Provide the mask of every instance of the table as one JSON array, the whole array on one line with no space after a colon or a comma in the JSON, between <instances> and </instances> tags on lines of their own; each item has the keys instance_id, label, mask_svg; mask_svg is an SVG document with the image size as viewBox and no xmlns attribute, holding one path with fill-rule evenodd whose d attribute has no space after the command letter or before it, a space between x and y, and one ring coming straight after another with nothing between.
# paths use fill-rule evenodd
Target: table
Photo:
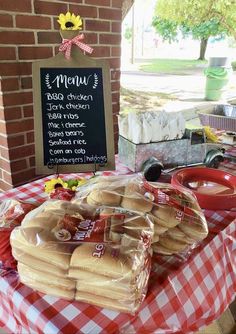
<instances>
[{"instance_id":1,"label":"table","mask_svg":"<svg viewBox=\"0 0 236 334\"><path fill-rule=\"evenodd\" d=\"M234 299L236 290L236 211L214 211L204 210L205 215L209 224L209 235L189 256L185 261L179 256L154 256L153 261L153 269L150 277L148 294L139 311L135 316L120 313L78 302L70 302L36 292L20 283L16 272L2 269L0 279L0 327L11 333L37 333L52 334L56 333L69 334L87 333L94 334L100 333L129 334L133 333L148 334L187 334L193 332L217 319ZM43 191L44 182L54 176L50 176L19 187L0 195L0 201L7 198L14 198L22 200L31 200L44 201L47 195ZM102 175L126 174L131 172L117 160L116 162L117 170L113 172L106 172ZM226 162L220 167L236 174L236 164ZM63 178L73 177L79 174L63 175ZM87 178L92 174L86 174Z\"/></svg>"}]
</instances>

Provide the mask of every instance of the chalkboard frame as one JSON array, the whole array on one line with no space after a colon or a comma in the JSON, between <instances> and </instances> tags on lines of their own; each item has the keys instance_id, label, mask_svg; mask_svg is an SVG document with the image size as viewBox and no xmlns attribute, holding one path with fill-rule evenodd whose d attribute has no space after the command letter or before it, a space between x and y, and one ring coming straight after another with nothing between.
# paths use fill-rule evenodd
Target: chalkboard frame
<instances>
[{"instance_id":1,"label":"chalkboard frame","mask_svg":"<svg viewBox=\"0 0 236 334\"><path fill-rule=\"evenodd\" d=\"M113 125L112 106L111 91L110 70L108 62L102 59L94 59L83 54L78 47L72 47L71 57L68 61L62 52L59 53L54 57L34 62L32 66L33 84L34 118L35 140L36 174L45 174L79 172L86 172L98 170L115 170L114 138ZM81 164L56 165L48 166L44 164L43 132L42 104L41 93L41 86L40 69L43 68L100 68L102 72L104 105L105 123L106 149L107 151L107 163L103 166L95 163Z\"/></svg>"}]
</instances>

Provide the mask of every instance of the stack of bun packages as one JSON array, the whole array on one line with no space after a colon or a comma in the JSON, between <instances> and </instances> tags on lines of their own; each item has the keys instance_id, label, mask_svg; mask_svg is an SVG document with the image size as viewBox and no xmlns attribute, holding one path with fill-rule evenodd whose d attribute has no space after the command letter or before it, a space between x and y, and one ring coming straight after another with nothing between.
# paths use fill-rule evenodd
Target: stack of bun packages
<instances>
[{"instance_id":1,"label":"stack of bun packages","mask_svg":"<svg viewBox=\"0 0 236 334\"><path fill-rule=\"evenodd\" d=\"M130 210L139 214L149 216L154 225L154 234L152 242L152 248L155 253L166 255L181 254L183 258L188 256L191 252L208 234L208 228L206 220L194 194L189 191L178 188L166 183L148 182L139 175L134 175L126 176L122 176L98 177L93 179L88 183L80 188L73 203L85 203L95 206L100 206L104 205L112 207L119 207L125 210Z\"/></svg>"},{"instance_id":2,"label":"stack of bun packages","mask_svg":"<svg viewBox=\"0 0 236 334\"><path fill-rule=\"evenodd\" d=\"M18 270L20 281L26 285L40 292L70 300L75 300L117 311L133 314L137 311L146 295L151 265L152 250L151 246L154 230L152 221L148 215L124 209L120 207L98 206L92 206L86 203L75 203L58 200L46 202L36 209L29 213L23 221L21 226L15 229L11 235L11 243L14 257L18 262Z\"/></svg>"},{"instance_id":3,"label":"stack of bun packages","mask_svg":"<svg viewBox=\"0 0 236 334\"><path fill-rule=\"evenodd\" d=\"M20 225L23 219L27 213L36 208L40 204L36 204L24 202L13 199L7 199L2 201L0 205L0 263L2 267L16 269L16 262L12 255L11 247L10 242L10 236L13 229Z\"/></svg>"}]
</instances>

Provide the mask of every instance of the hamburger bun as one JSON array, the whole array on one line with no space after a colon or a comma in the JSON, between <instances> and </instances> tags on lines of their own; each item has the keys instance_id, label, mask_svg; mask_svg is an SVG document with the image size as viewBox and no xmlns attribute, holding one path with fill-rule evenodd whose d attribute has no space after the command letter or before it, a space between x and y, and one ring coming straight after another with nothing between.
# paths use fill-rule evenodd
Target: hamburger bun
<instances>
[{"instance_id":1,"label":"hamburger bun","mask_svg":"<svg viewBox=\"0 0 236 334\"><path fill-rule=\"evenodd\" d=\"M46 230L40 228L34 227L27 228L15 228L11 234L10 242L13 250L16 248L26 254L32 256L36 258L54 265L64 270L68 270L72 251L73 248L70 245L66 244L59 243L55 241L53 234Z\"/></svg>"},{"instance_id":2,"label":"hamburger bun","mask_svg":"<svg viewBox=\"0 0 236 334\"><path fill-rule=\"evenodd\" d=\"M21 279L23 276L25 280L29 279L29 281L33 281L41 283L50 286L55 286L64 290L74 290L75 288L75 281L72 280L67 278L58 277L53 274L55 273L48 273L44 272L42 275L42 272L38 270L32 268L26 265L19 262L18 261L17 269Z\"/></svg>"},{"instance_id":3,"label":"hamburger bun","mask_svg":"<svg viewBox=\"0 0 236 334\"><path fill-rule=\"evenodd\" d=\"M162 206L155 206L151 212L153 216L154 222L156 221L157 224L167 228L172 228L179 224L180 223L179 214L180 211L179 211L173 207L172 207L168 205L164 205Z\"/></svg>"},{"instance_id":4,"label":"hamburger bun","mask_svg":"<svg viewBox=\"0 0 236 334\"><path fill-rule=\"evenodd\" d=\"M181 241L191 245L191 244L195 243L195 240L186 235L179 227L181 225L179 225L175 227L170 229L168 229L167 233L166 231L166 235L170 236L173 239Z\"/></svg>"},{"instance_id":5,"label":"hamburger bun","mask_svg":"<svg viewBox=\"0 0 236 334\"><path fill-rule=\"evenodd\" d=\"M190 219L189 220L185 219L179 225L179 229L187 235L187 236L196 241L198 241L202 240L207 237L208 233L207 225L204 224L199 221L197 222L195 222Z\"/></svg>"},{"instance_id":6,"label":"hamburger bun","mask_svg":"<svg viewBox=\"0 0 236 334\"><path fill-rule=\"evenodd\" d=\"M125 302L124 301L120 302L119 301L114 299L101 296L97 296L93 294L79 291L76 291L75 298L75 300L84 302L90 304L105 308L116 311L130 313L131 311L134 312L138 309L140 303L137 301L133 301L133 304L129 301Z\"/></svg>"},{"instance_id":7,"label":"hamburger bun","mask_svg":"<svg viewBox=\"0 0 236 334\"><path fill-rule=\"evenodd\" d=\"M182 251L189 245L185 242L174 239L169 236L165 234L159 237L159 241L158 243L164 247L171 250L177 252Z\"/></svg>"},{"instance_id":8,"label":"hamburger bun","mask_svg":"<svg viewBox=\"0 0 236 334\"><path fill-rule=\"evenodd\" d=\"M15 259L23 264L27 265L29 267L37 270L43 273L45 272L48 273L52 273L56 276L62 277L66 277L69 270L65 270L49 263L27 254L16 248L15 248L13 249L12 250L12 254Z\"/></svg>"},{"instance_id":9,"label":"hamburger bun","mask_svg":"<svg viewBox=\"0 0 236 334\"><path fill-rule=\"evenodd\" d=\"M127 218L124 221L124 230L126 234L132 237L137 239L141 239L142 232L145 231L150 231L151 235L152 233L152 224L145 217L141 216L135 216Z\"/></svg>"},{"instance_id":10,"label":"hamburger bun","mask_svg":"<svg viewBox=\"0 0 236 334\"><path fill-rule=\"evenodd\" d=\"M175 253L175 252L163 246L157 242L157 243L152 244L152 246L153 252L164 255L171 255Z\"/></svg>"},{"instance_id":11,"label":"hamburger bun","mask_svg":"<svg viewBox=\"0 0 236 334\"><path fill-rule=\"evenodd\" d=\"M138 212L146 213L151 211L153 206L152 202L148 201L143 198L139 198L131 197L124 196L121 202L121 206L126 209Z\"/></svg>"},{"instance_id":12,"label":"hamburger bun","mask_svg":"<svg viewBox=\"0 0 236 334\"><path fill-rule=\"evenodd\" d=\"M107 287L90 285L85 282L77 281L76 286L77 291L88 293L93 295L98 296L109 298L116 300L121 300L119 301L125 300L126 302L130 301L131 302L135 299L137 298L137 291L135 294L135 289L132 291L127 291L123 290L111 289L108 285Z\"/></svg>"},{"instance_id":13,"label":"hamburger bun","mask_svg":"<svg viewBox=\"0 0 236 334\"><path fill-rule=\"evenodd\" d=\"M24 275L25 274L21 274L20 277L20 281L27 286L42 293L61 298L65 299L70 301L75 299L75 290L68 290L62 289L62 288L55 285L54 286L46 284L36 281L32 280Z\"/></svg>"},{"instance_id":14,"label":"hamburger bun","mask_svg":"<svg viewBox=\"0 0 236 334\"><path fill-rule=\"evenodd\" d=\"M87 198L87 202L89 205L96 206L104 205L113 206L119 206L121 201L121 196L118 194L117 193L105 190L95 190L91 191Z\"/></svg>"},{"instance_id":15,"label":"hamburger bun","mask_svg":"<svg viewBox=\"0 0 236 334\"><path fill-rule=\"evenodd\" d=\"M132 272L130 260L128 257L118 253L116 249L113 248L106 244L95 244L83 243L75 249L73 253L71 258L70 267L82 269L86 271L93 272L101 275L108 276L112 278L119 279L123 277L132 279L133 274Z\"/></svg>"}]
</instances>

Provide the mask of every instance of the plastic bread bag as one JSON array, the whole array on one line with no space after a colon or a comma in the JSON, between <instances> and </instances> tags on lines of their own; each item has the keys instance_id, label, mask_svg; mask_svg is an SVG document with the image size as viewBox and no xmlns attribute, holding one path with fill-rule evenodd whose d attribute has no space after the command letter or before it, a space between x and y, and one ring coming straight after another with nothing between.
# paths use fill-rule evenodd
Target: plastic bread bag
<instances>
[{"instance_id":1,"label":"plastic bread bag","mask_svg":"<svg viewBox=\"0 0 236 334\"><path fill-rule=\"evenodd\" d=\"M145 214L149 214L154 224L153 248L154 252L167 255L170 255L182 252L189 253L203 239L207 236L208 232L207 222L195 196L191 193L168 184L155 182L148 182L138 175L131 176L97 177L79 190L73 203L86 203L96 206L101 205L120 206L125 209Z\"/></svg>"},{"instance_id":2,"label":"plastic bread bag","mask_svg":"<svg viewBox=\"0 0 236 334\"><path fill-rule=\"evenodd\" d=\"M16 268L16 264L15 260L12 256L10 242L10 235L13 229L21 224L21 223L26 214L37 207L35 204L19 201L13 199L9 199L4 201L0 205L0 259L1 265L6 268L10 268L14 269Z\"/></svg>"},{"instance_id":3,"label":"plastic bread bag","mask_svg":"<svg viewBox=\"0 0 236 334\"><path fill-rule=\"evenodd\" d=\"M188 191L166 184L154 182L149 182L145 181L144 184L145 189L153 196L154 205L152 211L150 213L154 223L154 242L152 246L154 252L166 255L169 255L181 253L186 256L198 245L200 241L207 237L208 233L208 229L207 222L194 194Z\"/></svg>"},{"instance_id":4,"label":"plastic bread bag","mask_svg":"<svg viewBox=\"0 0 236 334\"><path fill-rule=\"evenodd\" d=\"M151 243L153 235L153 224L148 215L143 215L120 208L109 208L105 206L95 207L58 200L46 202L27 216L21 227L15 229L11 235L11 243L13 251L13 255L18 262L18 270L20 281L30 287L44 293L70 300L76 300L115 310L134 314L137 310L145 297L151 266L151 258L152 254Z\"/></svg>"}]
</instances>

